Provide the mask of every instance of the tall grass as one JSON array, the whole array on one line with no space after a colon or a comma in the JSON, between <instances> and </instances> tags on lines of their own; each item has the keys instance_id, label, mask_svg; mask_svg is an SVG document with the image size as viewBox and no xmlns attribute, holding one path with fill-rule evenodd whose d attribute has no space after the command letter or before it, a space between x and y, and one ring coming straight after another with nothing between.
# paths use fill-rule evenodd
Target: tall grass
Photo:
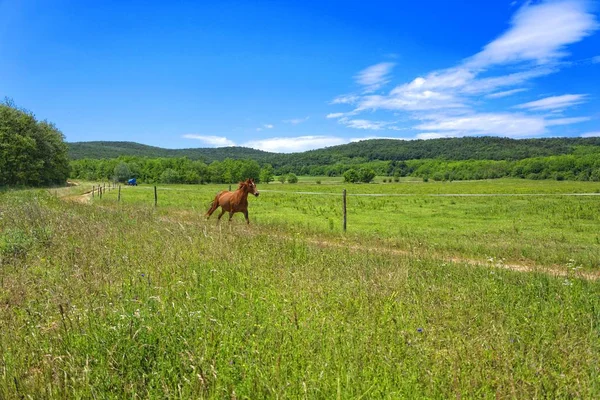
<instances>
[{"instance_id":1,"label":"tall grass","mask_svg":"<svg viewBox=\"0 0 600 400\"><path fill-rule=\"evenodd\" d=\"M540 273L522 273L440 261L421 252L394 254L310 245L304 232L292 230L289 235L270 235L260 221L248 227L241 221L220 225L176 208L157 210L144 206L101 207L63 202L42 192L3 193L0 198L0 234L4 241L17 230L26 238L27 252L0 252L0 398L224 398L362 398L533 397L596 398L600 395L599 283L571 277L556 278Z\"/></svg>"}]
</instances>

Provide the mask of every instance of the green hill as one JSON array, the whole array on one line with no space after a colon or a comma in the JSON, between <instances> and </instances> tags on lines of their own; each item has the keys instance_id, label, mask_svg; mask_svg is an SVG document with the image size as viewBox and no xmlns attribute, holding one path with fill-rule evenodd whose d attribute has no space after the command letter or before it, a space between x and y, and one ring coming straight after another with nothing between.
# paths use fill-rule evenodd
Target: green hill
<instances>
[{"instance_id":1,"label":"green hill","mask_svg":"<svg viewBox=\"0 0 600 400\"><path fill-rule=\"evenodd\" d=\"M272 153L241 147L166 149L130 142L81 142L69 143L69 154L71 159L108 159L123 156L134 156L154 158L159 157L186 157L192 160L201 160L207 163L227 159L253 159L261 163L270 163L277 167L286 166L295 167L317 165L328 165L353 159L359 159L364 161L385 160L392 160L396 161L422 159L467 160L519 160L533 157L572 154L590 147L592 151L600 151L600 138L571 138L515 139L492 137L466 137L424 140L413 140L373 139L299 153L286 154Z\"/></svg>"},{"instance_id":2,"label":"green hill","mask_svg":"<svg viewBox=\"0 0 600 400\"><path fill-rule=\"evenodd\" d=\"M275 154L249 148L239 147L203 148L171 149L167 149L131 142L97 141L91 141L89 142L77 142L69 143L69 155L72 160L82 159L86 158L91 159L107 159L116 158L120 156L133 156L154 158L163 157L186 157L192 160L201 160L208 163L216 160L220 161L226 158L239 159L254 159L261 162L266 158Z\"/></svg>"}]
</instances>

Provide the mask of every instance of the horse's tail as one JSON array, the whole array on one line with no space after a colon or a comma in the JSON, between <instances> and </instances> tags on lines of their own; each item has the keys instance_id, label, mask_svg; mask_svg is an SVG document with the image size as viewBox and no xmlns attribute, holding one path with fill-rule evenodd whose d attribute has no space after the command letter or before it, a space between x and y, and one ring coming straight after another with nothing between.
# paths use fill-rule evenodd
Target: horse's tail
<instances>
[{"instance_id":1,"label":"horse's tail","mask_svg":"<svg viewBox=\"0 0 600 400\"><path fill-rule=\"evenodd\" d=\"M209 209L206 213L205 216L209 218L212 214L219 206L219 198L222 192L219 192L216 196L212 203L210 208Z\"/></svg>"}]
</instances>

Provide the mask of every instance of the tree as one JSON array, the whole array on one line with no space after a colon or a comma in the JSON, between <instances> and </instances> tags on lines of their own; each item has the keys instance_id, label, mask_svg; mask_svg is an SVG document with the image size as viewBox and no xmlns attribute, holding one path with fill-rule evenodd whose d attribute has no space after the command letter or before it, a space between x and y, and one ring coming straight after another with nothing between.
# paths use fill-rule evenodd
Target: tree
<instances>
[{"instance_id":1,"label":"tree","mask_svg":"<svg viewBox=\"0 0 600 400\"><path fill-rule=\"evenodd\" d=\"M284 174L280 175L278 178L278 181L283 184L284 182L285 184L286 179L286 175L282 175Z\"/></svg>"},{"instance_id":2,"label":"tree","mask_svg":"<svg viewBox=\"0 0 600 400\"><path fill-rule=\"evenodd\" d=\"M38 122L32 113L16 107L12 101L7 99L0 106L0 185L20 185L41 186L65 183L70 171L67 154L68 148L64 141L64 136L53 124L46 121Z\"/></svg>"},{"instance_id":3,"label":"tree","mask_svg":"<svg viewBox=\"0 0 600 400\"><path fill-rule=\"evenodd\" d=\"M268 184L270 182L274 180L274 172L273 168L271 164L267 164L261 169L260 174L260 182Z\"/></svg>"},{"instance_id":4,"label":"tree","mask_svg":"<svg viewBox=\"0 0 600 400\"><path fill-rule=\"evenodd\" d=\"M365 183L369 183L375 178L376 174L374 170L369 168L362 168L359 172L359 178L361 182Z\"/></svg>"},{"instance_id":5,"label":"tree","mask_svg":"<svg viewBox=\"0 0 600 400\"><path fill-rule=\"evenodd\" d=\"M123 162L120 162L114 169L114 180L118 181L119 182L125 182L129 179L131 178L132 174L130 169L127 163Z\"/></svg>"},{"instance_id":6,"label":"tree","mask_svg":"<svg viewBox=\"0 0 600 400\"><path fill-rule=\"evenodd\" d=\"M288 183L293 184L297 183L298 182L298 178L295 174L291 173L287 175L287 179Z\"/></svg>"},{"instance_id":7,"label":"tree","mask_svg":"<svg viewBox=\"0 0 600 400\"><path fill-rule=\"evenodd\" d=\"M179 183L181 178L180 177L178 173L173 169L169 168L166 168L162 173L160 177L160 182L163 183L170 184L175 183Z\"/></svg>"},{"instance_id":8,"label":"tree","mask_svg":"<svg viewBox=\"0 0 600 400\"><path fill-rule=\"evenodd\" d=\"M344 172L343 176L345 182L355 183L360 181L358 180L360 180L358 172L355 169L351 168Z\"/></svg>"}]
</instances>

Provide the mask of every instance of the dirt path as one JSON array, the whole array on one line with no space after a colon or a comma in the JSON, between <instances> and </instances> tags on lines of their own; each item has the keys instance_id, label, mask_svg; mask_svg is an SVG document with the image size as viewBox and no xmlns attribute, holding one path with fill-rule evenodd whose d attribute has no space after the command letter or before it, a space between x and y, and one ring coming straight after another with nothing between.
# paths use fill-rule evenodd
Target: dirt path
<instances>
[{"instance_id":1,"label":"dirt path","mask_svg":"<svg viewBox=\"0 0 600 400\"><path fill-rule=\"evenodd\" d=\"M570 270L565 267L554 266L550 267L534 265L510 263L506 263L502 260L491 258L485 261L481 260L453 256L449 257L441 255L433 255L434 258L438 258L442 261L446 262L467 264L478 267L497 268L505 269L518 272L525 272L530 273L534 272L543 273L557 277L575 277L593 281L600 279L600 273L588 272L574 269ZM326 248L330 247L341 248L347 248L353 251L362 252L375 252L379 254L387 254L399 256L415 256L415 254L407 250L393 249L383 247L364 245L353 243L348 244L335 242L312 239L307 239L307 242L318 247Z\"/></svg>"}]
</instances>

